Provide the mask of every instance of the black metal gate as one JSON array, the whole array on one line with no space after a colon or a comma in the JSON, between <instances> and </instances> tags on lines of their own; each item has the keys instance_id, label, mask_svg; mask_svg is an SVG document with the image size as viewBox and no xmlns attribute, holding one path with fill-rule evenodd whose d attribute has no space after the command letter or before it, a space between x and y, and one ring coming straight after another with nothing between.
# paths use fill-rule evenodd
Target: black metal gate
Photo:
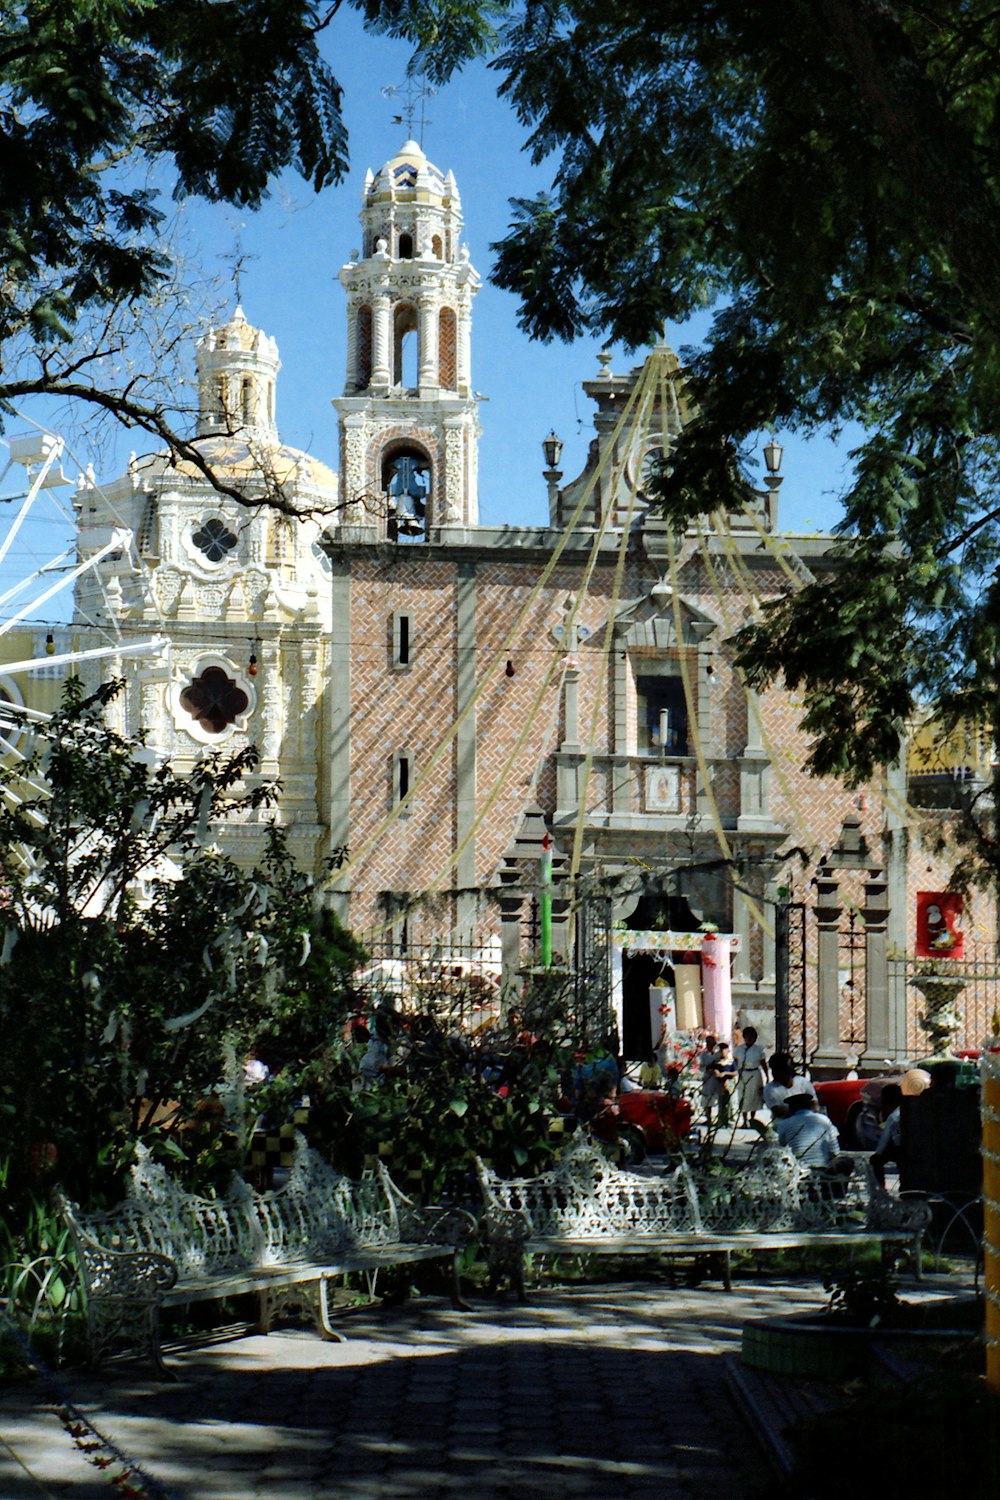
<instances>
[{"instance_id":1,"label":"black metal gate","mask_svg":"<svg viewBox=\"0 0 1000 1500\"><path fill-rule=\"evenodd\" d=\"M613 917L611 897L601 894L587 894L577 908L576 927L575 998L577 1029L582 1044L597 1040L608 1033L611 1027L611 932Z\"/></svg>"}]
</instances>

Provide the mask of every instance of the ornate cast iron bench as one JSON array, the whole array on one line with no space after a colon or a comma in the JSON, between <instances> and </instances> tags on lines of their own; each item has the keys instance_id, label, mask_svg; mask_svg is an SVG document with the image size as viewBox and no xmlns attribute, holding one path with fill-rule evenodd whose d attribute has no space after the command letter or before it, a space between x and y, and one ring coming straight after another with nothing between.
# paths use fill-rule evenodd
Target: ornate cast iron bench
<instances>
[{"instance_id":1,"label":"ornate cast iron bench","mask_svg":"<svg viewBox=\"0 0 1000 1500\"><path fill-rule=\"evenodd\" d=\"M377 1175L354 1182L339 1176L298 1136L289 1180L279 1189L259 1194L236 1178L227 1197L212 1201L182 1191L140 1146L126 1201L108 1212L85 1214L63 1197L60 1205L71 1232L85 1293L92 1362L120 1346L145 1348L163 1372L158 1322L162 1308L256 1292L260 1305L259 1331L267 1332L276 1309L309 1307L323 1336L341 1338L329 1323L328 1280L350 1272L366 1273L372 1290L379 1270L423 1261L450 1260L452 1303L461 1308L457 1272L457 1251L475 1232L475 1219L459 1210L417 1207L398 1190L380 1164Z\"/></svg>"},{"instance_id":2,"label":"ornate cast iron bench","mask_svg":"<svg viewBox=\"0 0 1000 1500\"><path fill-rule=\"evenodd\" d=\"M894 1199L875 1181L865 1156L850 1160L850 1175L837 1182L817 1176L780 1147L765 1147L744 1169L695 1171L685 1162L664 1176L636 1174L615 1167L583 1136L570 1145L555 1168L532 1179L501 1179L482 1161L477 1162L485 1207L481 1229L487 1252L492 1290L505 1275L524 1299L524 1256L653 1254L668 1257L718 1256L726 1289L731 1290L731 1252L880 1243L885 1256L893 1245L910 1248L919 1277L921 1239L930 1217L926 1205Z\"/></svg>"}]
</instances>

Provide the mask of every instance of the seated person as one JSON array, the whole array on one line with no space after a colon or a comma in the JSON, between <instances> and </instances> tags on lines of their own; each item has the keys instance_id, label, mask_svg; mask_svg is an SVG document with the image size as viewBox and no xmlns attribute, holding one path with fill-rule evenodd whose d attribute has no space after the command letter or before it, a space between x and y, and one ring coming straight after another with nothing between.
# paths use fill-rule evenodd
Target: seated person
<instances>
[{"instance_id":1,"label":"seated person","mask_svg":"<svg viewBox=\"0 0 1000 1500\"><path fill-rule=\"evenodd\" d=\"M819 1112L815 1096L809 1092L787 1096L784 1106L785 1113L775 1121L774 1130L780 1145L791 1151L794 1156L805 1165L814 1169L827 1169L839 1152L839 1138L836 1128L827 1116Z\"/></svg>"},{"instance_id":2,"label":"seated person","mask_svg":"<svg viewBox=\"0 0 1000 1500\"><path fill-rule=\"evenodd\" d=\"M658 1089L663 1082L664 1076L663 1071L659 1063L656 1051L652 1050L648 1055L646 1060L641 1064L638 1074L639 1088L644 1089Z\"/></svg>"},{"instance_id":3,"label":"seated person","mask_svg":"<svg viewBox=\"0 0 1000 1500\"><path fill-rule=\"evenodd\" d=\"M809 1095L813 1100L817 1099L812 1083L807 1074L797 1074L790 1053L777 1051L770 1059L771 1080L764 1087L764 1102L775 1120L785 1115L787 1100L794 1096Z\"/></svg>"},{"instance_id":4,"label":"seated person","mask_svg":"<svg viewBox=\"0 0 1000 1500\"><path fill-rule=\"evenodd\" d=\"M891 1162L898 1167L901 1135L900 1112L902 1089L898 1084L890 1083L883 1087L879 1102L880 1115L883 1125L877 1148L870 1158L873 1173L880 1184L884 1185L886 1163Z\"/></svg>"}]
</instances>

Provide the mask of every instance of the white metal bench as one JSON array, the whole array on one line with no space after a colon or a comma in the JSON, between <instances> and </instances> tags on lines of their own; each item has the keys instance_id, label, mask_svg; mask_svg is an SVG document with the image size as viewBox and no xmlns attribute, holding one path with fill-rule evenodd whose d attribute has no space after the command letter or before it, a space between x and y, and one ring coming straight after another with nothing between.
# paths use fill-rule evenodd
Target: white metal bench
<instances>
[{"instance_id":1,"label":"white metal bench","mask_svg":"<svg viewBox=\"0 0 1000 1500\"><path fill-rule=\"evenodd\" d=\"M379 1163L377 1173L356 1183L337 1175L298 1135L289 1179L279 1189L259 1194L237 1178L224 1198L206 1199L183 1191L140 1145L126 1201L107 1212L86 1214L63 1197L60 1206L70 1229L85 1294L92 1362L121 1346L146 1349L162 1372L159 1329L161 1308L252 1293L260 1297L260 1331L267 1332L276 1309L308 1306L325 1337L340 1338L330 1324L327 1287L330 1279L352 1272L364 1272L372 1283L381 1269L425 1261L450 1260L452 1304L461 1308L457 1274L457 1252L475 1233L475 1219L456 1209L418 1207L402 1194Z\"/></svg>"},{"instance_id":2,"label":"white metal bench","mask_svg":"<svg viewBox=\"0 0 1000 1500\"><path fill-rule=\"evenodd\" d=\"M929 1219L927 1205L893 1199L874 1179L865 1157L850 1161L850 1174L836 1181L814 1174L781 1148L767 1146L741 1171L714 1166L697 1172L684 1162L663 1176L634 1173L616 1168L584 1137L573 1140L554 1169L531 1179L501 1179L480 1159L478 1163L484 1210L481 1231L486 1247L492 1289L506 1276L524 1299L524 1257L607 1254L681 1257L718 1256L726 1289L731 1289L731 1252L880 1243L884 1253L899 1244L911 1250L919 1277L921 1240Z\"/></svg>"}]
</instances>

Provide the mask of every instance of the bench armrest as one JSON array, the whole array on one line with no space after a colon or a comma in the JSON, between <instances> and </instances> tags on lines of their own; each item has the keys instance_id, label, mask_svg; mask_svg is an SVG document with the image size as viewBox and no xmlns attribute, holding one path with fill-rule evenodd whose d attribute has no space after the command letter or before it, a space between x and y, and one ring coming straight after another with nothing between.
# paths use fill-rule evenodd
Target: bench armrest
<instances>
[{"instance_id":1,"label":"bench armrest","mask_svg":"<svg viewBox=\"0 0 1000 1500\"><path fill-rule=\"evenodd\" d=\"M526 1214L521 1210L504 1208L495 1203L490 1205L481 1222L483 1239L490 1245L509 1244L521 1244L532 1236L532 1226Z\"/></svg>"},{"instance_id":2,"label":"bench armrest","mask_svg":"<svg viewBox=\"0 0 1000 1500\"><path fill-rule=\"evenodd\" d=\"M380 1160L376 1165L380 1182L396 1216L401 1241L405 1243L420 1243L449 1245L459 1249L476 1236L477 1226L474 1216L459 1208L442 1205L423 1206L416 1204L396 1185Z\"/></svg>"},{"instance_id":3,"label":"bench armrest","mask_svg":"<svg viewBox=\"0 0 1000 1500\"><path fill-rule=\"evenodd\" d=\"M119 1250L102 1245L87 1228L74 1204L61 1195L57 1196L57 1205L69 1228L88 1298L123 1298L131 1300L155 1302L177 1283L178 1269L174 1261L166 1256L149 1250Z\"/></svg>"},{"instance_id":4,"label":"bench armrest","mask_svg":"<svg viewBox=\"0 0 1000 1500\"><path fill-rule=\"evenodd\" d=\"M397 1204L401 1240L406 1243L440 1244L461 1248L477 1236L477 1226L474 1216L462 1209L437 1205L422 1207L410 1204Z\"/></svg>"}]
</instances>

